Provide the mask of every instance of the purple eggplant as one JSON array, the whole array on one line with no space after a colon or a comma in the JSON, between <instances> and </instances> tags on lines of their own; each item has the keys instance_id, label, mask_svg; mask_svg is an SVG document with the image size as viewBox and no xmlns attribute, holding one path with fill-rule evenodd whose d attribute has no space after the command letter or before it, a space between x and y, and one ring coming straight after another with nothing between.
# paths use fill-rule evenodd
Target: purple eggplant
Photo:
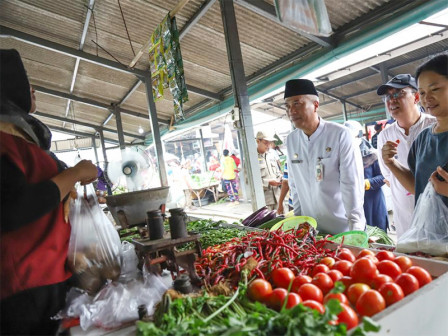
<instances>
[{"instance_id":1,"label":"purple eggplant","mask_svg":"<svg viewBox=\"0 0 448 336\"><path fill-rule=\"evenodd\" d=\"M258 218L264 217L264 214L269 211L266 206L263 207L257 210L242 221L242 224L246 226L250 226L248 225L254 220Z\"/></svg>"},{"instance_id":2,"label":"purple eggplant","mask_svg":"<svg viewBox=\"0 0 448 336\"><path fill-rule=\"evenodd\" d=\"M264 215L262 218L261 216L259 217L250 224L251 227L258 227L263 224L275 218L276 218L276 211L274 210L269 211L268 209L268 212L264 213Z\"/></svg>"}]
</instances>

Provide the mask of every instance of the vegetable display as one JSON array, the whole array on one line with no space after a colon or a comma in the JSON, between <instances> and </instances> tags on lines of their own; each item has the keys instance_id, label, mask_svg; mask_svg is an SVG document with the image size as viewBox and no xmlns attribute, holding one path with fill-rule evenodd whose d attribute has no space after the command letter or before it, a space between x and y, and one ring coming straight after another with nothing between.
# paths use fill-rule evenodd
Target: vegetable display
<instances>
[{"instance_id":1,"label":"vegetable display","mask_svg":"<svg viewBox=\"0 0 448 336\"><path fill-rule=\"evenodd\" d=\"M298 229L285 232L279 230L271 232L267 231L248 232L244 237L235 238L224 244L209 247L203 250L203 256L197 260L195 264L198 275L203 279L206 286L210 286L228 280L234 287L239 280L242 268L250 261L256 264L249 276L256 276L261 278L270 277L271 272L277 268L288 267L295 275L302 274L309 274L322 257L333 256L335 252L325 248L326 239L316 241L309 231L302 240L302 232L306 229Z\"/></svg>"}]
</instances>

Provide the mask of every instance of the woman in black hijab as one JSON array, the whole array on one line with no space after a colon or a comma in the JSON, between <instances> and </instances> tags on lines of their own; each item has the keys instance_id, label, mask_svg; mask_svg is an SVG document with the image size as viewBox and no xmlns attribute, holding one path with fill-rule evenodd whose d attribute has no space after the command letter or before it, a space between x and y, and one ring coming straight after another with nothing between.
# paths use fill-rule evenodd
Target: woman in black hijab
<instances>
[{"instance_id":1,"label":"woman in black hijab","mask_svg":"<svg viewBox=\"0 0 448 336\"><path fill-rule=\"evenodd\" d=\"M65 305L65 297L71 272L65 266L70 235L70 224L64 221L63 200L78 181L85 185L96 179L98 169L89 161L83 160L74 167L66 169L49 150L51 142L51 133L46 126L29 113L35 110L34 93L30 85L19 53L15 50L0 50L0 210L1 320L1 334L55 334L59 322L50 319Z\"/></svg>"}]
</instances>

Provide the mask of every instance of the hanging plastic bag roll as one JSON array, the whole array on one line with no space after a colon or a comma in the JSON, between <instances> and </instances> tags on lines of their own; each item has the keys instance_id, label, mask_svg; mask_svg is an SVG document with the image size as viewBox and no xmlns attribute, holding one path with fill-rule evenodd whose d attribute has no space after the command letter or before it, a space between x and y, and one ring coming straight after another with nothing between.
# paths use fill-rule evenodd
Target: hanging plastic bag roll
<instances>
[{"instance_id":1,"label":"hanging plastic bag roll","mask_svg":"<svg viewBox=\"0 0 448 336\"><path fill-rule=\"evenodd\" d=\"M423 252L435 256L448 256L448 208L441 195L437 194L431 182L428 183L424 191L420 196L416 205L411 226L398 240L397 245L397 252L409 253L418 252Z\"/></svg>"},{"instance_id":2,"label":"hanging plastic bag roll","mask_svg":"<svg viewBox=\"0 0 448 336\"><path fill-rule=\"evenodd\" d=\"M96 293L107 280L115 280L120 276L121 254L121 244L119 236L113 225L103 212L99 205L98 200L92 184L85 186L86 198L84 194L84 187L80 185L77 189L78 194L71 206L70 216L71 232L68 255L68 265L77 278L78 286L87 291L90 295Z\"/></svg>"}]
</instances>

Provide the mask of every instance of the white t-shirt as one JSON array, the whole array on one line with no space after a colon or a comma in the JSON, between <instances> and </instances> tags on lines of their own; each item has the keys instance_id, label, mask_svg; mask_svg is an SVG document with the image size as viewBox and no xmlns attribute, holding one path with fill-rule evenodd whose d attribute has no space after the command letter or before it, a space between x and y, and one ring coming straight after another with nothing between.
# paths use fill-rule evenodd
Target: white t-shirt
<instances>
[{"instance_id":1,"label":"white t-shirt","mask_svg":"<svg viewBox=\"0 0 448 336\"><path fill-rule=\"evenodd\" d=\"M410 227L412 221L414 208L414 195L408 192L385 165L381 154L378 155L380 168L383 176L390 182L390 187L392 196L393 214L393 218L397 233L398 238ZM388 141L393 141L400 140L397 149L398 153L396 158L404 167L409 168L407 161L409 151L413 141L422 130L435 122L435 118L425 113L421 113L421 117L409 130L409 135L405 135L405 130L399 126L397 121L388 127L381 132L378 137L378 150L380 153L384 144Z\"/></svg>"},{"instance_id":2,"label":"white t-shirt","mask_svg":"<svg viewBox=\"0 0 448 336\"><path fill-rule=\"evenodd\" d=\"M295 215L302 215L314 217L317 221L319 230L328 233L335 234L351 230L364 230L366 225L363 206L364 198L364 178L362 160L360 150L348 128L338 124L320 119L320 123L317 129L309 138L302 130L298 129L289 134L286 141L287 147L288 182L290 186ZM316 176L317 167L321 163L323 170L322 178L319 182Z\"/></svg>"}]
</instances>

